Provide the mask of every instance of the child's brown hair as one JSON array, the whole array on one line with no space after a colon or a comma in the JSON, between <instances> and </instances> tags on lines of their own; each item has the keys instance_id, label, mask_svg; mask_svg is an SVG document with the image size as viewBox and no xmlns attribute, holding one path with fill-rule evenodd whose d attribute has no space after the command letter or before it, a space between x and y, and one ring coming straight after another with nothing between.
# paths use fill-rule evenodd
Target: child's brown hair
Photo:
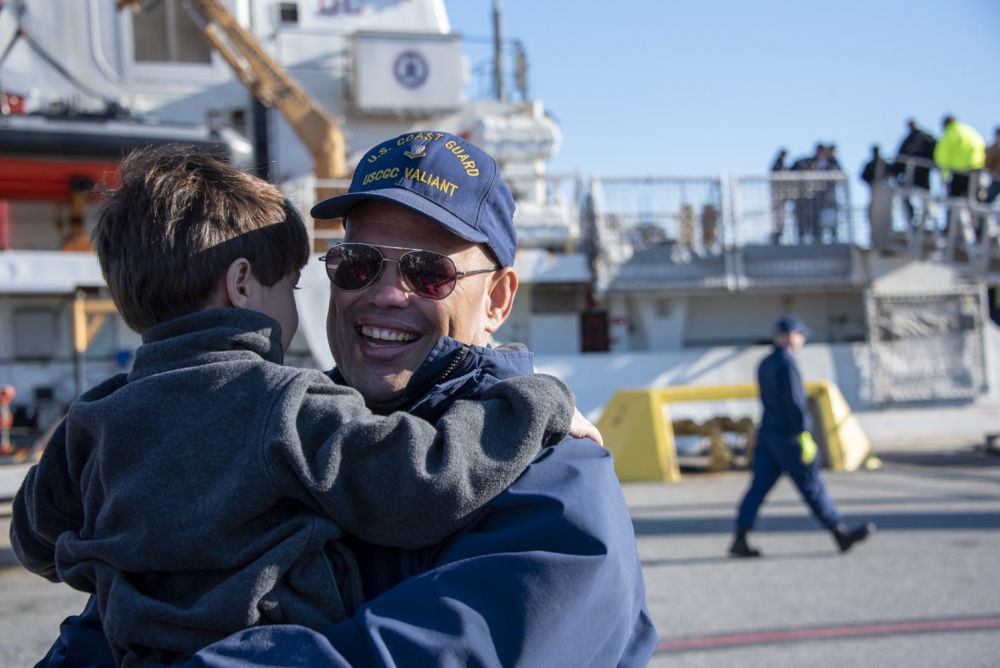
<instances>
[{"instance_id":1,"label":"child's brown hair","mask_svg":"<svg viewBox=\"0 0 1000 668\"><path fill-rule=\"evenodd\" d=\"M139 333L151 326L204 308L210 301L218 283L234 260L246 257L257 280L268 287L305 265L309 256L308 232L302 217L275 186L235 168L213 156L174 144L166 147L140 149L129 154L121 164L121 187L110 191L91 237L108 288L119 312L127 325Z\"/></svg>"}]
</instances>

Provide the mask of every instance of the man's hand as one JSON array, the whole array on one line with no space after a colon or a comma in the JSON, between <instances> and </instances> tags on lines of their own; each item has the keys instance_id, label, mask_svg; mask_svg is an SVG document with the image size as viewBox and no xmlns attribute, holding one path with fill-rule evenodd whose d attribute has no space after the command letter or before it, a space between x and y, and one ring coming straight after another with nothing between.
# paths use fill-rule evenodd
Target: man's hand
<instances>
[{"instance_id":1,"label":"man's hand","mask_svg":"<svg viewBox=\"0 0 1000 668\"><path fill-rule=\"evenodd\" d=\"M603 439L600 433L596 427L580 413L578 409L575 409L571 424L569 430L569 435L576 438L589 438L595 441L603 447Z\"/></svg>"},{"instance_id":2,"label":"man's hand","mask_svg":"<svg viewBox=\"0 0 1000 668\"><path fill-rule=\"evenodd\" d=\"M811 464L815 459L817 452L817 445L810 432L804 431L799 436L799 440L802 450L801 460L803 464Z\"/></svg>"}]
</instances>

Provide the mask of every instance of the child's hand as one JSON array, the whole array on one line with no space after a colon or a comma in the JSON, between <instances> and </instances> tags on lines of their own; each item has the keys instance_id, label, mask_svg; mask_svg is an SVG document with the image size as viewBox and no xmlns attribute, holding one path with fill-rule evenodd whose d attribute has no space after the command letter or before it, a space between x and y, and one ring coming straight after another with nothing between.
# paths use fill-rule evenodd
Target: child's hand
<instances>
[{"instance_id":1,"label":"child's hand","mask_svg":"<svg viewBox=\"0 0 1000 668\"><path fill-rule=\"evenodd\" d=\"M578 409L574 409L574 413L569 430L569 435L576 438L589 438L595 441L603 447L603 439L600 433L596 427L580 413Z\"/></svg>"}]
</instances>

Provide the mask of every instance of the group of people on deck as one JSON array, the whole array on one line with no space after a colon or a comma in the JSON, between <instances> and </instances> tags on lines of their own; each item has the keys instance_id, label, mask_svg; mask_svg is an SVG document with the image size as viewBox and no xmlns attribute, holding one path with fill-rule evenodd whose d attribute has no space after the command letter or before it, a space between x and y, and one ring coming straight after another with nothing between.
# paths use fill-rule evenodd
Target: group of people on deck
<instances>
[{"instance_id":1,"label":"group of people on deck","mask_svg":"<svg viewBox=\"0 0 1000 668\"><path fill-rule=\"evenodd\" d=\"M786 207L790 203L796 224L797 244L828 243L836 240L838 201L837 187L844 181L842 168L836 156L836 144L817 143L812 155L801 157L789 163L787 149L781 149L772 165L771 198L772 228L770 240L772 244L781 244L786 233Z\"/></svg>"},{"instance_id":2,"label":"group of people on deck","mask_svg":"<svg viewBox=\"0 0 1000 668\"><path fill-rule=\"evenodd\" d=\"M873 187L880 184L916 189L930 196L932 171L938 169L948 198L961 198L992 205L1000 195L1000 125L994 129L994 142L989 146L978 131L949 114L942 119L942 135L937 138L912 119L907 121L907 132L890 162L884 157L878 145L873 145L871 157L862 167L859 178ZM812 154L789 162L787 149L780 149L771 166L771 243L811 243L835 240L836 217L839 207L836 187L841 181L807 175L818 172L834 172L843 179L842 167L836 157L836 145L819 143ZM915 216L914 204L908 196L902 202L908 221ZM796 222L797 238L791 239L785 223L791 214Z\"/></svg>"},{"instance_id":3,"label":"group of people on deck","mask_svg":"<svg viewBox=\"0 0 1000 668\"><path fill-rule=\"evenodd\" d=\"M882 156L879 145L872 146L872 156L861 169L860 178L874 188L879 184L903 187L927 197L931 192L931 172L938 168L948 198L962 198L992 206L1000 193L1000 125L994 129L994 142L988 146L982 135L974 128L960 121L952 115L946 115L942 120L942 135L936 138L912 119L907 121L907 133L900 143L893 162L889 162ZM908 195L902 201L907 220L913 220L916 210Z\"/></svg>"}]
</instances>

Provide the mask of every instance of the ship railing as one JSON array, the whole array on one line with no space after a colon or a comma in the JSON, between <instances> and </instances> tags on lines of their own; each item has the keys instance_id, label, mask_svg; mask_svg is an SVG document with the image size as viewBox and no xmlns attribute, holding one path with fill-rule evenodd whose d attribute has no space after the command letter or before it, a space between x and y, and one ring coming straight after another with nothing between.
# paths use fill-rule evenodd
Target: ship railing
<instances>
[{"instance_id":1,"label":"ship railing","mask_svg":"<svg viewBox=\"0 0 1000 668\"><path fill-rule=\"evenodd\" d=\"M733 233L739 246L760 244L779 245L845 244L858 245L864 242L864 236L856 226L853 219L847 177L842 171L829 171L805 172L785 171L762 175L740 175L731 177Z\"/></svg>"},{"instance_id":2,"label":"ship railing","mask_svg":"<svg viewBox=\"0 0 1000 668\"><path fill-rule=\"evenodd\" d=\"M966 193L960 196L951 196L932 161L900 155L891 165L889 173L874 182L868 209L872 247L883 252L903 254L920 259L933 259L957 266L969 276L996 282L1000 274L1000 201L985 202L990 182L990 174L979 170L953 173L969 178L969 186ZM926 170L922 176L916 171L922 168Z\"/></svg>"},{"instance_id":3,"label":"ship railing","mask_svg":"<svg viewBox=\"0 0 1000 668\"><path fill-rule=\"evenodd\" d=\"M726 231L732 227L727 220L728 203L722 202L728 191L722 177L713 175L701 176L607 176L595 175L591 177L585 206L586 240L598 292L603 291L613 282L622 267L637 253L653 247L668 244L691 257L718 256L735 243L735 237Z\"/></svg>"},{"instance_id":4,"label":"ship railing","mask_svg":"<svg viewBox=\"0 0 1000 668\"><path fill-rule=\"evenodd\" d=\"M800 282L810 276L786 261L788 247L816 246L812 268L820 267L828 254L833 259L828 272L813 272L812 280L856 282L857 265L843 249L867 243L867 238L857 226L852 210L846 175L834 171L760 175L656 177L595 176L591 180L586 210L588 241L598 291L603 291L620 278L623 265L631 264L626 273L631 288L641 281L683 283L692 287L724 287L732 292L762 282ZM839 246L827 253L818 247ZM766 245L778 250L763 250Z\"/></svg>"}]
</instances>

